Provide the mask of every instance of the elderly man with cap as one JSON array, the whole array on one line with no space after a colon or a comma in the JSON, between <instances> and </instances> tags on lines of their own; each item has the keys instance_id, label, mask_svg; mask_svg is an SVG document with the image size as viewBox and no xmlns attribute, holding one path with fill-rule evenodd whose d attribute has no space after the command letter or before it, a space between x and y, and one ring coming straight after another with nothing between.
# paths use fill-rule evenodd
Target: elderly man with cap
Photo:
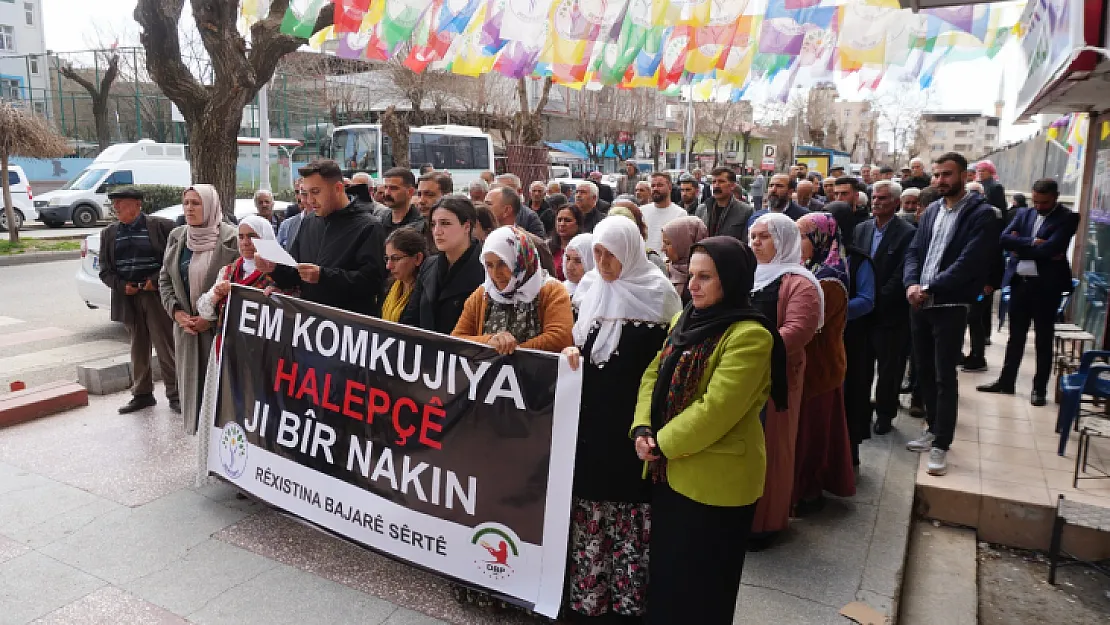
<instances>
[{"instance_id":1,"label":"elderly man with cap","mask_svg":"<svg viewBox=\"0 0 1110 625\"><path fill-rule=\"evenodd\" d=\"M181 412L176 379L173 322L161 304L157 281L161 270L168 237L175 226L171 220L142 214L143 192L133 187L121 187L108 194L118 221L102 230L99 256L101 281L111 289L111 320L123 323L128 329L131 342L131 363L134 381L131 401L119 409L119 413L126 414L155 405L151 359L152 346L156 351L171 410Z\"/></svg>"}]
</instances>

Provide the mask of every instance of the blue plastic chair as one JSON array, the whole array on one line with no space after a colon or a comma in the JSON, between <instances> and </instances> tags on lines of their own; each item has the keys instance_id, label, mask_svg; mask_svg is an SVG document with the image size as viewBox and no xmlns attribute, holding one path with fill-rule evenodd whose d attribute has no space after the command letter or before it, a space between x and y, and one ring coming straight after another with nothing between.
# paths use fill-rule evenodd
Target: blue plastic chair
<instances>
[{"instance_id":1,"label":"blue plastic chair","mask_svg":"<svg viewBox=\"0 0 1110 625\"><path fill-rule=\"evenodd\" d=\"M1078 372L1061 376L1061 398L1056 427L1056 431L1061 435L1057 455L1064 456L1072 425L1079 417L1084 396L1090 396L1095 399L1110 399L1110 378L1103 378L1102 374L1110 375L1110 364L1093 364L1096 359L1110 360L1110 350L1091 350L1083 353Z\"/></svg>"}]
</instances>

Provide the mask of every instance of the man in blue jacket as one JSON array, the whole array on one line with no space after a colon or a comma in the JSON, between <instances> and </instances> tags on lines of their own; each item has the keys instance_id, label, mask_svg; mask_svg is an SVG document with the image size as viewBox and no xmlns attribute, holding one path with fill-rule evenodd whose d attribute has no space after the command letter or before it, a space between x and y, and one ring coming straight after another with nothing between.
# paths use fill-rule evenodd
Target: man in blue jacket
<instances>
[{"instance_id":1,"label":"man in blue jacket","mask_svg":"<svg viewBox=\"0 0 1110 625\"><path fill-rule=\"evenodd\" d=\"M1036 368L1031 396L1032 406L1046 405L1047 384L1051 373L1055 317L1063 293L1072 289L1072 274L1066 255L1069 244L1078 229L1079 215L1058 203L1059 191L1055 179L1042 179L1033 184L1032 207L1020 209L1001 237L1001 246L1009 255L1003 283L1011 286L1009 308L1010 330L1002 373L995 382L977 387L980 392L1014 394L1017 374L1025 349L1029 326L1033 325L1035 334Z\"/></svg>"},{"instance_id":2,"label":"man in blue jacket","mask_svg":"<svg viewBox=\"0 0 1110 625\"><path fill-rule=\"evenodd\" d=\"M933 186L941 196L923 214L913 240L907 250L903 280L910 306L914 356L916 360L919 390L926 409L927 431L919 438L908 443L907 448L913 451L930 453L927 472L933 475L944 475L947 470L946 455L953 438L958 412L958 387L957 372L969 310L986 284L992 256L998 253L999 226L993 208L981 194L966 191L964 183L967 161L961 154L950 152L940 156L933 165Z\"/></svg>"}]
</instances>

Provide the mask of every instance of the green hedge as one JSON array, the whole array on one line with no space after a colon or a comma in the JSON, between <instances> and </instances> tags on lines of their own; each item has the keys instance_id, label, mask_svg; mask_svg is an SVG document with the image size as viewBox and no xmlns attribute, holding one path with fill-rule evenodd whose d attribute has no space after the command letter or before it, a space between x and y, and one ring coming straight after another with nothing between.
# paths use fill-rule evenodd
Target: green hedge
<instances>
[{"instance_id":1,"label":"green hedge","mask_svg":"<svg viewBox=\"0 0 1110 625\"><path fill-rule=\"evenodd\" d=\"M149 214L168 207L181 204L184 187L168 185L135 185L144 193L143 212ZM239 185L236 190L236 199L252 199L256 189ZM291 202L296 198L292 190L285 189L274 193L275 201Z\"/></svg>"}]
</instances>

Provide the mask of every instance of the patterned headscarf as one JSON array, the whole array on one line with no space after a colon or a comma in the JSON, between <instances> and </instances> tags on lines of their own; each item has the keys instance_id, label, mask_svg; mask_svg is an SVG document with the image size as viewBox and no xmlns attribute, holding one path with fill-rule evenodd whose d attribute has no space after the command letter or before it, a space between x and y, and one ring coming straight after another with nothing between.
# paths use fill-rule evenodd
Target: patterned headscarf
<instances>
[{"instance_id":1,"label":"patterned headscarf","mask_svg":"<svg viewBox=\"0 0 1110 625\"><path fill-rule=\"evenodd\" d=\"M813 245L813 252L810 258L805 262L805 266L812 271L817 279L833 278L839 280L847 289L848 283L847 266L840 254L841 245L837 223L831 214L822 212L811 212L803 217L800 222L814 224L816 227L803 234Z\"/></svg>"},{"instance_id":2,"label":"patterned headscarf","mask_svg":"<svg viewBox=\"0 0 1110 625\"><path fill-rule=\"evenodd\" d=\"M484 285L486 294L494 301L502 304L519 303L529 303L535 300L545 281L545 273L541 270L538 250L526 231L515 226L503 226L490 233L485 240L482 251L483 262L487 254L495 254L512 269L512 276L505 290L499 290L488 273Z\"/></svg>"}]
</instances>

